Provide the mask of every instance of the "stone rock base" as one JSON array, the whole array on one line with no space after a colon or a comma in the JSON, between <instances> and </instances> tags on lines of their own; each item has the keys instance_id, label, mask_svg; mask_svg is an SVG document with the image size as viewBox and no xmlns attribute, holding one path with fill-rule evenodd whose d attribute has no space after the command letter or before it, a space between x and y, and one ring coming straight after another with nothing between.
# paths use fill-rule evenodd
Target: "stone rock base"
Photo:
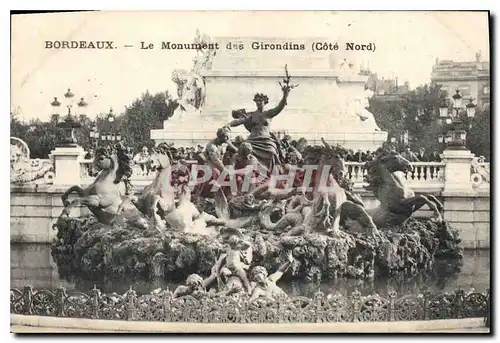
<instances>
[{"instance_id":1,"label":"stone rock base","mask_svg":"<svg viewBox=\"0 0 500 343\"><path fill-rule=\"evenodd\" d=\"M429 220L410 219L404 225L382 234L387 239L383 242L375 242L372 237L362 234L352 234L342 231L328 235L316 234L304 237L282 237L277 233L253 230L242 230L245 239L252 243L253 251L252 267L262 265L272 274L285 260L285 252L291 250L295 260L285 278L318 280L345 277L362 279L406 274L410 276L432 270L436 258L452 259L460 263L463 256L457 232L446 223L436 223ZM109 227L96 222L93 217L60 219L56 225L58 229L57 237L52 246L52 255L62 277L77 276L87 280L96 280L122 278L145 279L161 277L182 281L191 273L197 273L205 277L209 275L212 266L225 248L225 241L222 236L212 237L169 231L164 237L156 230L142 230L132 227Z\"/></svg>"}]
</instances>

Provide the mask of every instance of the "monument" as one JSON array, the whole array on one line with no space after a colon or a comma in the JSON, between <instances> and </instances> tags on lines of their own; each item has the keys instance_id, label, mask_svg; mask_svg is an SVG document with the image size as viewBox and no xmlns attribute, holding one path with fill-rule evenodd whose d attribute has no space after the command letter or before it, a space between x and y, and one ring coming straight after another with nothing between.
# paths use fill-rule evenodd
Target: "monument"
<instances>
[{"instance_id":1,"label":"monument","mask_svg":"<svg viewBox=\"0 0 500 343\"><path fill-rule=\"evenodd\" d=\"M254 93L265 93L269 98L269 107L276 106L281 98L281 91L278 83L284 76L284 64L288 65L288 69L295 83L300 85L288 100L287 106L280 115L273 119L272 127L274 131L287 133L296 139L303 137L311 144L321 144L321 136L329 143L340 144L349 149L361 149L375 151L387 138L387 134L378 128L371 114L366 110L368 93L364 90L367 76L359 75L359 66L337 51L310 51L313 42L328 41L323 37L294 38L283 42L283 38L239 37L222 37L212 40L219 43L220 49L215 53L199 51L198 60L204 60L201 69L196 58L192 74L200 73L204 80L203 89L197 92L203 96L202 100L190 101L194 106L181 106L171 118L165 121L163 129L151 131L151 138L158 144L163 142L172 143L178 146L194 146L198 144L204 144L215 136L216 130L232 120L231 111L238 109L254 110L255 106L252 101ZM188 74L182 83L177 83L183 90L178 94L186 94L180 104L193 98L193 87L200 84L198 76ZM272 50L272 48L286 43L290 46L304 46L305 50ZM232 128L232 135L248 135L244 127Z\"/></svg>"}]
</instances>

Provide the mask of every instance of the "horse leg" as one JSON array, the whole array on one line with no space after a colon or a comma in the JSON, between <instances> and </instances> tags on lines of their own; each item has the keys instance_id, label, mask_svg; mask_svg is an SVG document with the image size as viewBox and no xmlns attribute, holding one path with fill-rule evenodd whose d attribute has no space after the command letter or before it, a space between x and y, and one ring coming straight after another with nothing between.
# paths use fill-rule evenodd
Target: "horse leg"
<instances>
[{"instance_id":1,"label":"horse leg","mask_svg":"<svg viewBox=\"0 0 500 343\"><path fill-rule=\"evenodd\" d=\"M438 206L426 196L422 195L416 195L415 197L403 200L401 204L404 205L410 206L412 207L411 212L412 213L416 212L418 210L426 204L428 205L430 209L434 212L436 221L440 222L444 221L440 211L439 210Z\"/></svg>"},{"instance_id":2,"label":"horse leg","mask_svg":"<svg viewBox=\"0 0 500 343\"><path fill-rule=\"evenodd\" d=\"M440 213L442 214L444 210L444 207L442 203L438 200L436 196L432 195L425 195L428 199L434 202L439 210Z\"/></svg>"},{"instance_id":3,"label":"horse leg","mask_svg":"<svg viewBox=\"0 0 500 343\"><path fill-rule=\"evenodd\" d=\"M98 196L90 196L86 197L80 198L80 204L85 206L98 207L100 206L100 200Z\"/></svg>"},{"instance_id":4,"label":"horse leg","mask_svg":"<svg viewBox=\"0 0 500 343\"><path fill-rule=\"evenodd\" d=\"M71 212L71 209L75 207L79 204L80 200L80 198L75 198L77 199L70 200L66 200L64 203L65 205L59 217L60 218L64 216L67 217L69 217Z\"/></svg>"},{"instance_id":5,"label":"horse leg","mask_svg":"<svg viewBox=\"0 0 500 343\"><path fill-rule=\"evenodd\" d=\"M237 229L246 227L252 224L255 218L251 216L250 217L246 217L234 219L224 219L218 218L214 216L204 212L202 212L200 216L205 222L208 225L215 225L224 226Z\"/></svg>"},{"instance_id":6,"label":"horse leg","mask_svg":"<svg viewBox=\"0 0 500 343\"><path fill-rule=\"evenodd\" d=\"M84 192L82 188L80 186L74 185L66 190L62 195L61 198L64 205L68 202L68 198L71 193L75 192L81 197L85 196L83 195Z\"/></svg>"},{"instance_id":7,"label":"horse leg","mask_svg":"<svg viewBox=\"0 0 500 343\"><path fill-rule=\"evenodd\" d=\"M367 233L371 234L376 240L378 239L382 240L382 237L378 229L370 215L366 211L361 205L349 201L345 201L341 206L341 212L348 218L352 220L356 221L365 229Z\"/></svg>"},{"instance_id":8,"label":"horse leg","mask_svg":"<svg viewBox=\"0 0 500 343\"><path fill-rule=\"evenodd\" d=\"M222 218L220 219L228 220L230 219L230 215L228 203L227 199L224 193L222 188L220 188L214 193L215 210L217 217Z\"/></svg>"},{"instance_id":9,"label":"horse leg","mask_svg":"<svg viewBox=\"0 0 500 343\"><path fill-rule=\"evenodd\" d=\"M164 231L166 228L165 222L165 218L164 218L158 214L158 210L162 210L162 214L166 215L168 209L162 198L160 196L156 196L154 201L153 210L153 222L156 230L158 230L161 234L163 240L164 235Z\"/></svg>"}]
</instances>

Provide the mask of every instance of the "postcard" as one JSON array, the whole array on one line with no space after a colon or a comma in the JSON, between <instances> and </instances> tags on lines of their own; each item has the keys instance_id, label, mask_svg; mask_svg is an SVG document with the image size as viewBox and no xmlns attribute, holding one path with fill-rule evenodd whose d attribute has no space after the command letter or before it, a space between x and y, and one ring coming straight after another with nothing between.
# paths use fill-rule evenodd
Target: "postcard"
<instances>
[{"instance_id":1,"label":"postcard","mask_svg":"<svg viewBox=\"0 0 500 343\"><path fill-rule=\"evenodd\" d=\"M11 51L10 218L11 266L10 307L12 332L324 332L490 332L490 132L490 12L193 11L83 11L79 12L12 13Z\"/></svg>"}]
</instances>

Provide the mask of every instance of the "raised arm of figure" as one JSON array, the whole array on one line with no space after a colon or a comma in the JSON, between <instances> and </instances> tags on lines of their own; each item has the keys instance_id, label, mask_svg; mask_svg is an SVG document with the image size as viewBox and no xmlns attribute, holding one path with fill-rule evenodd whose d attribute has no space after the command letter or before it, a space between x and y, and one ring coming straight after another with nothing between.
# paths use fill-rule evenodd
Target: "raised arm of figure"
<instances>
[{"instance_id":1,"label":"raised arm of figure","mask_svg":"<svg viewBox=\"0 0 500 343\"><path fill-rule=\"evenodd\" d=\"M287 98L289 93L289 89L285 88L283 90L283 94L282 98L276 107L272 109L266 111L262 114L267 118L270 119L276 116L283 110L287 103Z\"/></svg>"},{"instance_id":2,"label":"raised arm of figure","mask_svg":"<svg viewBox=\"0 0 500 343\"><path fill-rule=\"evenodd\" d=\"M175 299L182 296L189 294L189 287L187 286L181 285L177 287L173 294L172 298Z\"/></svg>"},{"instance_id":3,"label":"raised arm of figure","mask_svg":"<svg viewBox=\"0 0 500 343\"><path fill-rule=\"evenodd\" d=\"M226 123L225 127L236 127L245 123L248 118L239 118L241 119L237 119L230 121L227 125Z\"/></svg>"},{"instance_id":4,"label":"raised arm of figure","mask_svg":"<svg viewBox=\"0 0 500 343\"><path fill-rule=\"evenodd\" d=\"M293 261L293 256L291 251L288 251L286 257L287 255L287 261L283 264L280 267L277 271L269 276L268 279L273 282L276 283L290 267Z\"/></svg>"}]
</instances>

